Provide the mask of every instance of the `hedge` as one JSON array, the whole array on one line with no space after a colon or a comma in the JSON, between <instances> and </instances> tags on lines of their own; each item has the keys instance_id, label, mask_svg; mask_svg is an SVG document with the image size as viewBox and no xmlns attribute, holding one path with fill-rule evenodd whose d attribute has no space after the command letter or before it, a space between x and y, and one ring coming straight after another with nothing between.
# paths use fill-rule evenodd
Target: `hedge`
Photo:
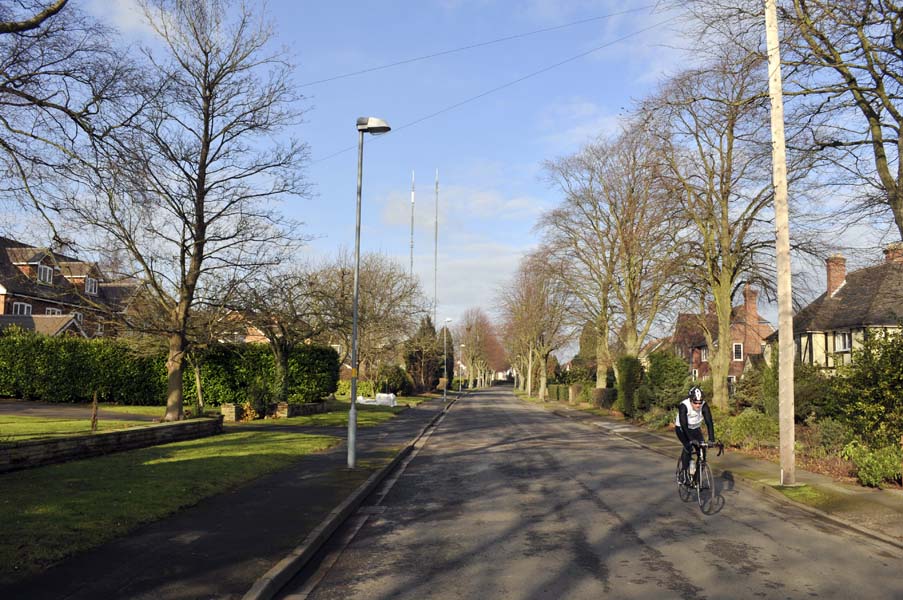
<instances>
[{"instance_id":1,"label":"hedge","mask_svg":"<svg viewBox=\"0 0 903 600\"><path fill-rule=\"evenodd\" d=\"M101 401L135 405L157 405L162 403L166 391L165 362L164 357L144 357L136 355L125 345L115 340L107 339L90 340L74 337L49 337L12 327L0 333L0 395L60 403L78 403L91 401L95 391Z\"/></svg>"},{"instance_id":2,"label":"hedge","mask_svg":"<svg viewBox=\"0 0 903 600\"><path fill-rule=\"evenodd\" d=\"M140 356L119 340L111 339L88 339L73 337L50 337L13 327L0 332L0 395L47 402L70 403L90 402L97 391L99 400L127 405L164 405L166 396L165 356ZM219 346L198 353L193 357L200 365L204 403L214 406L229 402L245 403L252 388L272 388L275 370L272 354L267 345L248 344ZM318 401L336 390L339 366L338 355L333 348L304 344L289 354L289 400L295 402ZM196 402L195 380L191 361L184 362L184 401L187 406Z\"/></svg>"}]
</instances>

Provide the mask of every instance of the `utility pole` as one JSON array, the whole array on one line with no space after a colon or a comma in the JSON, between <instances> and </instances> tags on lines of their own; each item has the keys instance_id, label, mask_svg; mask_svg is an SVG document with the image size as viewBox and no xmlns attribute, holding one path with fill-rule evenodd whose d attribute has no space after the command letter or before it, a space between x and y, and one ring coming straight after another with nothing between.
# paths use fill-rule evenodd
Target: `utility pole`
<instances>
[{"instance_id":1,"label":"utility pole","mask_svg":"<svg viewBox=\"0 0 903 600\"><path fill-rule=\"evenodd\" d=\"M439 172L437 167L436 171L435 188L435 206L434 237L434 282L433 323L437 324L437 313L438 297L437 293L438 287L438 227L439 201Z\"/></svg>"},{"instance_id":2,"label":"utility pole","mask_svg":"<svg viewBox=\"0 0 903 600\"><path fill-rule=\"evenodd\" d=\"M411 198L411 216L410 239L410 277L413 278L414 243L414 218L415 196L415 173L412 169Z\"/></svg>"},{"instance_id":3,"label":"utility pole","mask_svg":"<svg viewBox=\"0 0 903 600\"><path fill-rule=\"evenodd\" d=\"M765 0L766 37L769 75L769 91L771 103L771 123L773 154L774 205L775 217L779 331L779 413L781 485L795 485L794 376L794 358L795 353L793 332L791 276L789 235L788 201L782 84L776 4L776 0Z\"/></svg>"}]
</instances>

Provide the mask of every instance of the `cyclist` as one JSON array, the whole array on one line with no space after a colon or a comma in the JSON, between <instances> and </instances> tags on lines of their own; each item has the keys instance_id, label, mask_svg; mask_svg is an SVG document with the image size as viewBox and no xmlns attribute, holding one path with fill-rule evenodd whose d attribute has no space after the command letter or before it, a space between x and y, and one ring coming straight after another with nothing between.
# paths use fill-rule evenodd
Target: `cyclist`
<instances>
[{"instance_id":1,"label":"cyclist","mask_svg":"<svg viewBox=\"0 0 903 600\"><path fill-rule=\"evenodd\" d=\"M687 473L691 457L691 445L704 442L701 427L704 420L710 445L715 442L715 433L713 421L710 409L703 399L703 392L697 385L689 390L688 396L678 405L678 413L675 423L676 427L675 432L683 447L681 455L682 467L682 473Z\"/></svg>"}]
</instances>

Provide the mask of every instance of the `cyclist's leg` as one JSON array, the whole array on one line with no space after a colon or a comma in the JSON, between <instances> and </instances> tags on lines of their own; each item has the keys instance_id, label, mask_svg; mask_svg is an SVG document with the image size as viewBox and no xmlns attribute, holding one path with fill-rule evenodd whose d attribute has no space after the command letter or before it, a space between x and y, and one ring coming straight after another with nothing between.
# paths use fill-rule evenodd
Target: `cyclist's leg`
<instances>
[{"instance_id":1,"label":"cyclist's leg","mask_svg":"<svg viewBox=\"0 0 903 600\"><path fill-rule=\"evenodd\" d=\"M682 467L685 472L688 469L690 460L690 455L687 451L689 444L689 439L687 435L681 427L676 427L675 432L682 445L681 457Z\"/></svg>"}]
</instances>

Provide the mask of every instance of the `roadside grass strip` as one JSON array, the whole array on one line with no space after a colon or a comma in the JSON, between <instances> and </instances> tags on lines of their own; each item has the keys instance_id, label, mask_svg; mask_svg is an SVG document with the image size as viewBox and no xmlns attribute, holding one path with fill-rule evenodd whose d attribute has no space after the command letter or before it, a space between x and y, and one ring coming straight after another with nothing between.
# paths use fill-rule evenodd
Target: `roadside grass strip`
<instances>
[{"instance_id":1,"label":"roadside grass strip","mask_svg":"<svg viewBox=\"0 0 903 600\"><path fill-rule=\"evenodd\" d=\"M55 418L13 415L1 415L0 420L0 444L15 442L33 439L42 439L91 434L90 419L83 419ZM98 431L107 431L132 427L149 425L145 422L135 421L122 421L98 419Z\"/></svg>"},{"instance_id":2,"label":"roadside grass strip","mask_svg":"<svg viewBox=\"0 0 903 600\"><path fill-rule=\"evenodd\" d=\"M341 443L337 437L272 431L234 431L213 437L174 443L7 474L0 476L0 585L29 576L68 556L122 536L139 525L158 520L172 513L268 473L284 468L305 456Z\"/></svg>"},{"instance_id":3,"label":"roadside grass strip","mask_svg":"<svg viewBox=\"0 0 903 600\"><path fill-rule=\"evenodd\" d=\"M257 420L245 422L227 423L230 427L269 425L283 425L321 427L347 427L350 405L350 401L338 399L334 401L327 401L327 412L290 418ZM379 425L391 419L408 408L408 405L416 405L429 399L424 397L399 397L396 401L399 405L394 407L373 405L357 404L357 427L364 428Z\"/></svg>"}]
</instances>

